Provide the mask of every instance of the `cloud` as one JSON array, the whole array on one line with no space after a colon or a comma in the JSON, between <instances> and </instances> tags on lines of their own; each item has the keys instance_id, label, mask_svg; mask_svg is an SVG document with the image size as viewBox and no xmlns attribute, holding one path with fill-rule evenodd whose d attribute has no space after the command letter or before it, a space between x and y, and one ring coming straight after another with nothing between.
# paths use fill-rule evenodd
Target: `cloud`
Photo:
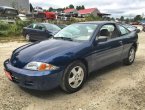
<instances>
[{"instance_id":1,"label":"cloud","mask_svg":"<svg viewBox=\"0 0 145 110\"><path fill-rule=\"evenodd\" d=\"M81 5L85 5L86 8L97 8L102 12L109 13L116 17L124 15L125 16L134 16L140 14L141 16L144 12L145 14L145 8L144 3L145 5L145 0L48 0L50 1L46 0L29 0L32 5L36 6L40 6L47 9L50 7L58 8L60 7L62 8L68 6L69 4L73 4L74 6Z\"/></svg>"}]
</instances>

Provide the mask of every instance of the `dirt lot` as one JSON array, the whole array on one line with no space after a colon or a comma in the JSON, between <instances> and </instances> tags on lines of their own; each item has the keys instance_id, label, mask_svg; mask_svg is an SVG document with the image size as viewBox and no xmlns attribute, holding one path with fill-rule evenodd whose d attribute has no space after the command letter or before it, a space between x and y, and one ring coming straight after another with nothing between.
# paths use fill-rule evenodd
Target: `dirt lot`
<instances>
[{"instance_id":1,"label":"dirt lot","mask_svg":"<svg viewBox=\"0 0 145 110\"><path fill-rule=\"evenodd\" d=\"M5 43L0 43L0 110L21 110L19 109L26 110L145 110L145 33L141 32L139 35L139 39L140 45L137 54L136 59L134 64L130 66L125 66L121 64L123 63L117 63L110 66L106 67L99 71L91 75L84 87L78 92L73 94L67 94L63 92L58 88L54 90L50 91L41 92L37 91L25 90L10 82L5 76L3 72L3 62L5 59L10 57L12 50L26 43L11 42Z\"/></svg>"}]
</instances>

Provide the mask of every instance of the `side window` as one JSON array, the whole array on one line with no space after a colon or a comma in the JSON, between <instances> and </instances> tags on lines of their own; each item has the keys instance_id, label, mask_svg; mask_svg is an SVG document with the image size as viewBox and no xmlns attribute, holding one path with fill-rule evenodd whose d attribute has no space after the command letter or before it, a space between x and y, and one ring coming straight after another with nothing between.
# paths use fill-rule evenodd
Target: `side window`
<instances>
[{"instance_id":1,"label":"side window","mask_svg":"<svg viewBox=\"0 0 145 110\"><path fill-rule=\"evenodd\" d=\"M43 25L39 24L37 25L36 25L35 29L41 30L44 31L45 29L45 27Z\"/></svg>"},{"instance_id":2,"label":"side window","mask_svg":"<svg viewBox=\"0 0 145 110\"><path fill-rule=\"evenodd\" d=\"M119 25L119 29L121 33L121 35L125 35L129 33L129 31L125 28L124 27Z\"/></svg>"},{"instance_id":3,"label":"side window","mask_svg":"<svg viewBox=\"0 0 145 110\"><path fill-rule=\"evenodd\" d=\"M119 34L118 30L115 25L112 24L108 24L103 26L102 27L100 30L100 36L104 36L108 38L106 39L110 39L115 38L119 36Z\"/></svg>"}]
</instances>

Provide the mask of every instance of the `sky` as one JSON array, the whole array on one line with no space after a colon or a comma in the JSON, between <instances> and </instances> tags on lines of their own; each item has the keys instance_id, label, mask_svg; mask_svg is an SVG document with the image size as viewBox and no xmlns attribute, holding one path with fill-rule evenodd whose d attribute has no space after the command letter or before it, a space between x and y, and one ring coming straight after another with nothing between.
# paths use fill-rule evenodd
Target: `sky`
<instances>
[{"instance_id":1,"label":"sky","mask_svg":"<svg viewBox=\"0 0 145 110\"><path fill-rule=\"evenodd\" d=\"M33 7L38 6L39 6L45 9L49 9L49 7L58 8L63 8L70 5L71 4L75 5L73 6L84 5L85 7L86 8L97 8L103 13L108 13L112 15L114 17L118 17L123 16L128 17L132 17L139 14L145 17L144 15L145 13L145 0L29 0L30 2L31 4L32 2Z\"/></svg>"}]
</instances>

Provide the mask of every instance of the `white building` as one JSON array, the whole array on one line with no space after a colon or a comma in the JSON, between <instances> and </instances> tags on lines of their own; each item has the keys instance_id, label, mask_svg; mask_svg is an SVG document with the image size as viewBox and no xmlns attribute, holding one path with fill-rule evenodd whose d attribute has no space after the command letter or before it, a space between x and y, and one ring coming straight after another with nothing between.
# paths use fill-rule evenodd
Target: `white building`
<instances>
[{"instance_id":1,"label":"white building","mask_svg":"<svg viewBox=\"0 0 145 110\"><path fill-rule=\"evenodd\" d=\"M0 0L0 6L7 6L12 7L16 9L20 12L23 13L29 13L30 11L30 7L29 0Z\"/></svg>"}]
</instances>

